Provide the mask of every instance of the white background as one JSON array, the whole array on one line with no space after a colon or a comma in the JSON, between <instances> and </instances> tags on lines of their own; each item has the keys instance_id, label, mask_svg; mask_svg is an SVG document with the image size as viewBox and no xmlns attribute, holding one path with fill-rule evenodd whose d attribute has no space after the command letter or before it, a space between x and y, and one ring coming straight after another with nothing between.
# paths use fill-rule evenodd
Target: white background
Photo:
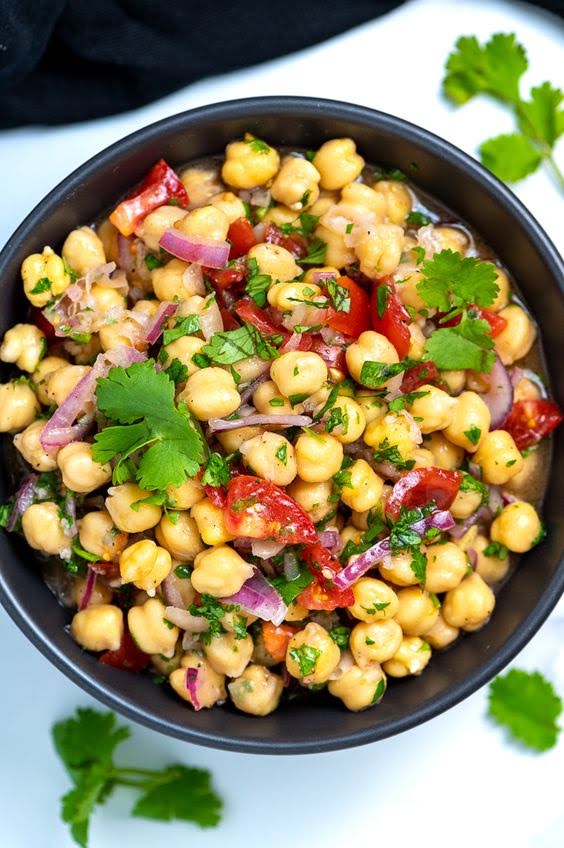
<instances>
[{"instance_id":1,"label":"white background","mask_svg":"<svg viewBox=\"0 0 564 848\"><path fill-rule=\"evenodd\" d=\"M358 749L306 757L274 758L211 751L177 741L136 726L120 757L124 763L148 766L178 761L210 767L225 802L225 820L217 830L201 831L188 824L161 824L128 818L133 796L123 789L94 817L90 848L150 847L165 840L198 848L266 843L268 848L353 845L360 848L386 843L396 846L511 846L515 848L558 848L564 844L563 791L564 743L545 755L529 754L507 742L502 731L486 721L486 690L482 690L444 715L401 736ZM245 71L201 82L134 113L66 128L13 130L0 133L2 204L0 208L0 243L4 242L23 217L67 173L99 150L142 125L185 109L230 98L271 94L311 95L346 100L394 113L436 132L473 155L483 138L513 129L512 118L502 108L481 98L456 111L440 98L440 82L445 59L459 34L475 34L483 40L496 31L515 32L527 49L532 70L525 77L525 89L546 79L562 86L562 25L556 18L521 3L414 0L388 15L310 50ZM0 768L0 848L68 848L72 843L58 817L58 799L69 785L50 743L50 726L80 705L96 703L54 669L0 611L2 764ZM563 601L515 663L519 667L543 670L564 693L564 605ZM515 190L562 249L562 200L547 173L537 173Z\"/></svg>"}]
</instances>

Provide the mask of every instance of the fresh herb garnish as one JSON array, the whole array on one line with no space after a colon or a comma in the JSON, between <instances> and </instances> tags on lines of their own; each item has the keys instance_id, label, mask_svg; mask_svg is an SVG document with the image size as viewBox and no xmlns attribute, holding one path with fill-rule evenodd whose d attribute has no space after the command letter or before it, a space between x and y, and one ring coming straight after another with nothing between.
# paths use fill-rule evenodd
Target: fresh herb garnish
<instances>
[{"instance_id":1,"label":"fresh herb garnish","mask_svg":"<svg viewBox=\"0 0 564 848\"><path fill-rule=\"evenodd\" d=\"M249 138L244 140L246 144L248 144L254 152L256 152L265 155L269 153L271 149L269 145L264 141L258 138Z\"/></svg>"},{"instance_id":2,"label":"fresh herb garnish","mask_svg":"<svg viewBox=\"0 0 564 848\"><path fill-rule=\"evenodd\" d=\"M259 307L265 307L267 299L267 293L272 283L272 277L267 274L261 274L259 269L258 262L255 258L247 258L246 263L248 271L247 280L245 288L246 293L255 301Z\"/></svg>"},{"instance_id":3,"label":"fresh herb garnish","mask_svg":"<svg viewBox=\"0 0 564 848\"><path fill-rule=\"evenodd\" d=\"M473 445L476 446L480 440L482 432L480 428L474 425L472 425L469 430L465 431L464 430L464 434Z\"/></svg>"},{"instance_id":4,"label":"fresh herb garnish","mask_svg":"<svg viewBox=\"0 0 564 848\"><path fill-rule=\"evenodd\" d=\"M326 280L326 287L334 309L339 312L350 313L351 302L350 293L348 289L338 283L332 278Z\"/></svg>"},{"instance_id":5,"label":"fresh herb garnish","mask_svg":"<svg viewBox=\"0 0 564 848\"><path fill-rule=\"evenodd\" d=\"M490 684L489 692L488 715L508 730L513 738L538 751L546 751L555 746L561 729L557 721L562 711L562 701L549 681L540 672L530 672L513 668L505 675L496 677Z\"/></svg>"},{"instance_id":6,"label":"fresh herb garnish","mask_svg":"<svg viewBox=\"0 0 564 848\"><path fill-rule=\"evenodd\" d=\"M371 388L381 388L388 380L412 367L413 363L409 360L403 360L397 363L388 363L369 361L365 361L362 366L359 378L359 382L365 386Z\"/></svg>"},{"instance_id":7,"label":"fresh herb garnish","mask_svg":"<svg viewBox=\"0 0 564 848\"><path fill-rule=\"evenodd\" d=\"M229 604L223 605L218 602L216 598L206 593L203 593L199 604L191 603L188 609L191 615L202 617L209 623L209 636L218 636L226 631L221 622L221 620L226 612L239 611L238 605ZM201 634L204 638L206 634Z\"/></svg>"},{"instance_id":8,"label":"fresh herb garnish","mask_svg":"<svg viewBox=\"0 0 564 848\"><path fill-rule=\"evenodd\" d=\"M336 643L338 647L344 650L348 648L351 630L351 628L343 625L339 626L336 626L329 630L329 634L332 640Z\"/></svg>"},{"instance_id":9,"label":"fresh herb garnish","mask_svg":"<svg viewBox=\"0 0 564 848\"><path fill-rule=\"evenodd\" d=\"M164 330L163 337L163 344L167 345L179 338L189 335L193 335L199 332L201 328L198 316L194 315L190 315L182 318L175 319L174 326L173 328Z\"/></svg>"},{"instance_id":10,"label":"fresh herb garnish","mask_svg":"<svg viewBox=\"0 0 564 848\"><path fill-rule=\"evenodd\" d=\"M483 552L485 556L489 556L494 557L501 560L505 560L509 554L509 550L506 546L499 542L491 541L485 548Z\"/></svg>"},{"instance_id":11,"label":"fresh herb garnish","mask_svg":"<svg viewBox=\"0 0 564 848\"><path fill-rule=\"evenodd\" d=\"M328 246L326 243L316 236L308 246L307 255L296 260L301 265L305 264L316 265L323 265L325 261L325 257L327 252Z\"/></svg>"},{"instance_id":12,"label":"fresh herb garnish","mask_svg":"<svg viewBox=\"0 0 564 848\"><path fill-rule=\"evenodd\" d=\"M406 405L411 405L415 400L430 394L430 391L414 391L397 397L389 402L389 410L393 412L397 413L405 409Z\"/></svg>"},{"instance_id":13,"label":"fresh herb garnish","mask_svg":"<svg viewBox=\"0 0 564 848\"><path fill-rule=\"evenodd\" d=\"M46 277L42 277L44 278L39 279L30 292L32 294L38 294L42 293L46 291L50 291L52 287L52 283L50 279Z\"/></svg>"},{"instance_id":14,"label":"fresh herb garnish","mask_svg":"<svg viewBox=\"0 0 564 848\"><path fill-rule=\"evenodd\" d=\"M225 458L216 452L212 452L206 462L204 468L204 472L201 479L202 485L209 485L214 487L227 486L231 477L228 464Z\"/></svg>"},{"instance_id":15,"label":"fresh herb garnish","mask_svg":"<svg viewBox=\"0 0 564 848\"><path fill-rule=\"evenodd\" d=\"M306 677L314 672L318 659L321 655L321 650L313 646L306 644L300 646L291 648L289 652L290 658L298 665L301 677Z\"/></svg>"},{"instance_id":16,"label":"fresh herb garnish","mask_svg":"<svg viewBox=\"0 0 564 848\"><path fill-rule=\"evenodd\" d=\"M415 461L410 459L406 460L402 455L397 445L390 443L387 436L373 452L373 456L376 462L389 462L393 464L400 470L411 470L415 464Z\"/></svg>"},{"instance_id":17,"label":"fresh herb garnish","mask_svg":"<svg viewBox=\"0 0 564 848\"><path fill-rule=\"evenodd\" d=\"M264 360L269 360L278 356L277 350L268 340L263 337L258 329L251 324L246 323L239 328L228 331L215 333L207 344L202 347L202 352L212 361L218 364L232 364L255 354Z\"/></svg>"},{"instance_id":18,"label":"fresh herb garnish","mask_svg":"<svg viewBox=\"0 0 564 848\"><path fill-rule=\"evenodd\" d=\"M411 225L415 227L419 227L426 226L432 223L432 219L426 214L422 212L418 211L411 211L406 217L406 222Z\"/></svg>"}]
</instances>

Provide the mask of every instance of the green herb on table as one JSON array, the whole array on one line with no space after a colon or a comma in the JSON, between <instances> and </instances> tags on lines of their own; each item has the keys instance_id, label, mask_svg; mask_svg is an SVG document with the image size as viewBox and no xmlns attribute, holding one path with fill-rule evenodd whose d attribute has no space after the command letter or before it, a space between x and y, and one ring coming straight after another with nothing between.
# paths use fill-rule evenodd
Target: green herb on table
<instances>
[{"instance_id":1,"label":"green herb on table","mask_svg":"<svg viewBox=\"0 0 564 848\"><path fill-rule=\"evenodd\" d=\"M518 669L511 669L506 675L496 677L490 684L489 692L488 715L508 730L513 738L538 751L546 751L555 746L561 729L558 723L558 719L562 712L562 701L551 683L540 672L529 672Z\"/></svg>"}]
</instances>

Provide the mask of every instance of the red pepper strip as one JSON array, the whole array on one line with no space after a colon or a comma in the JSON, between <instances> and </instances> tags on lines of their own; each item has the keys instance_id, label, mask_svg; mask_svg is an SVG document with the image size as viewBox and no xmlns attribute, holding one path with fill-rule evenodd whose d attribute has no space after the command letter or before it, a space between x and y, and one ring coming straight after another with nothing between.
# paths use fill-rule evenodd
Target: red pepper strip
<instances>
[{"instance_id":1,"label":"red pepper strip","mask_svg":"<svg viewBox=\"0 0 564 848\"><path fill-rule=\"evenodd\" d=\"M338 311L331 307L327 309L325 321L328 326L350 339L357 339L362 332L370 329L370 303L368 294L355 282L347 276L341 276L336 279L337 284L348 291L350 299L349 312Z\"/></svg>"},{"instance_id":2,"label":"red pepper strip","mask_svg":"<svg viewBox=\"0 0 564 848\"><path fill-rule=\"evenodd\" d=\"M150 171L141 184L140 189L136 193L120 203L109 217L112 224L126 237L132 234L142 219L155 209L173 199L177 201L183 209L189 204L189 198L185 188L176 174L162 158Z\"/></svg>"},{"instance_id":3,"label":"red pepper strip","mask_svg":"<svg viewBox=\"0 0 564 848\"><path fill-rule=\"evenodd\" d=\"M262 333L269 336L274 335L283 335L285 340L291 336L283 327L274 323L266 311L257 306L253 299L245 298L235 305L235 311L240 318L245 321L252 324Z\"/></svg>"},{"instance_id":4,"label":"red pepper strip","mask_svg":"<svg viewBox=\"0 0 564 848\"><path fill-rule=\"evenodd\" d=\"M408 355L411 342L411 337L409 329L410 318L396 290L395 285L391 277L387 276L375 282L370 301L370 314L374 330L387 338L395 348L400 360ZM382 286L386 287L388 295L384 299L384 308L380 317L378 305L378 293Z\"/></svg>"},{"instance_id":5,"label":"red pepper strip","mask_svg":"<svg viewBox=\"0 0 564 848\"><path fill-rule=\"evenodd\" d=\"M120 647L116 650L109 650L105 652L100 656L99 661L104 664L109 665L115 668L132 672L139 672L147 667L151 659L149 655L140 650L140 649L134 641L127 627L124 631Z\"/></svg>"},{"instance_id":6,"label":"red pepper strip","mask_svg":"<svg viewBox=\"0 0 564 848\"><path fill-rule=\"evenodd\" d=\"M316 530L307 513L288 495L279 487L265 480L248 475L241 475L230 480L228 484L227 502L224 514L225 526L228 532L235 536L243 536L256 539L268 539L289 544L314 544L317 540Z\"/></svg>"},{"instance_id":7,"label":"red pepper strip","mask_svg":"<svg viewBox=\"0 0 564 848\"><path fill-rule=\"evenodd\" d=\"M476 314L477 318L484 320L490 325L490 332L488 333L491 337L495 337L503 331L507 325L507 320L502 316L491 310L472 305L467 310ZM450 327L458 325L461 320L462 315L457 315L445 322L439 322L440 327Z\"/></svg>"},{"instance_id":8,"label":"red pepper strip","mask_svg":"<svg viewBox=\"0 0 564 848\"><path fill-rule=\"evenodd\" d=\"M286 236L277 225L269 222L264 234L264 241L268 243L279 245L283 247L290 252L295 259L303 258L307 253L307 240L296 232Z\"/></svg>"},{"instance_id":9,"label":"red pepper strip","mask_svg":"<svg viewBox=\"0 0 564 848\"><path fill-rule=\"evenodd\" d=\"M457 471L453 471L432 467L410 470L402 475L394 485L385 507L385 511L394 519L398 518L402 508L411 509L425 506L433 502L439 510L449 509L457 495L463 475Z\"/></svg>"},{"instance_id":10,"label":"red pepper strip","mask_svg":"<svg viewBox=\"0 0 564 848\"><path fill-rule=\"evenodd\" d=\"M305 608L311 610L332 610L354 605L354 595L351 588L340 589L333 584L332 579L338 572L342 570L342 566L332 554L320 544L306 546L302 554L304 560L313 576L313 582L297 596L296 602Z\"/></svg>"},{"instance_id":11,"label":"red pepper strip","mask_svg":"<svg viewBox=\"0 0 564 848\"><path fill-rule=\"evenodd\" d=\"M229 257L230 260L245 256L252 247L258 243L252 226L247 218L241 217L233 222L229 227L227 238L231 245Z\"/></svg>"},{"instance_id":12,"label":"red pepper strip","mask_svg":"<svg viewBox=\"0 0 564 848\"><path fill-rule=\"evenodd\" d=\"M426 384L440 382L441 379L435 363L429 360L424 362L419 363L406 371L403 376L401 384L401 391L404 393L409 393L414 391Z\"/></svg>"}]
</instances>

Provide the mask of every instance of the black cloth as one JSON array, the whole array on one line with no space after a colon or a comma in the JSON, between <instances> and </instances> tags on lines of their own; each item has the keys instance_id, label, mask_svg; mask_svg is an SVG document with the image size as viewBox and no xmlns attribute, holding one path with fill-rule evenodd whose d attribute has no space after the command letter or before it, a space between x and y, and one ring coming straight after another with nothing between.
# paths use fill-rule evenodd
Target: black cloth
<instances>
[{"instance_id":1,"label":"black cloth","mask_svg":"<svg viewBox=\"0 0 564 848\"><path fill-rule=\"evenodd\" d=\"M263 0L197 0L39 0L0 0L0 128L32 124L59 124L85 120L136 108L201 78L260 63L313 45L380 15L401 4L392 0L286 0L274 3ZM563 12L564 0L546 0L541 4L555 12ZM424 56L424 37L422 33L422 60Z\"/></svg>"}]
</instances>

